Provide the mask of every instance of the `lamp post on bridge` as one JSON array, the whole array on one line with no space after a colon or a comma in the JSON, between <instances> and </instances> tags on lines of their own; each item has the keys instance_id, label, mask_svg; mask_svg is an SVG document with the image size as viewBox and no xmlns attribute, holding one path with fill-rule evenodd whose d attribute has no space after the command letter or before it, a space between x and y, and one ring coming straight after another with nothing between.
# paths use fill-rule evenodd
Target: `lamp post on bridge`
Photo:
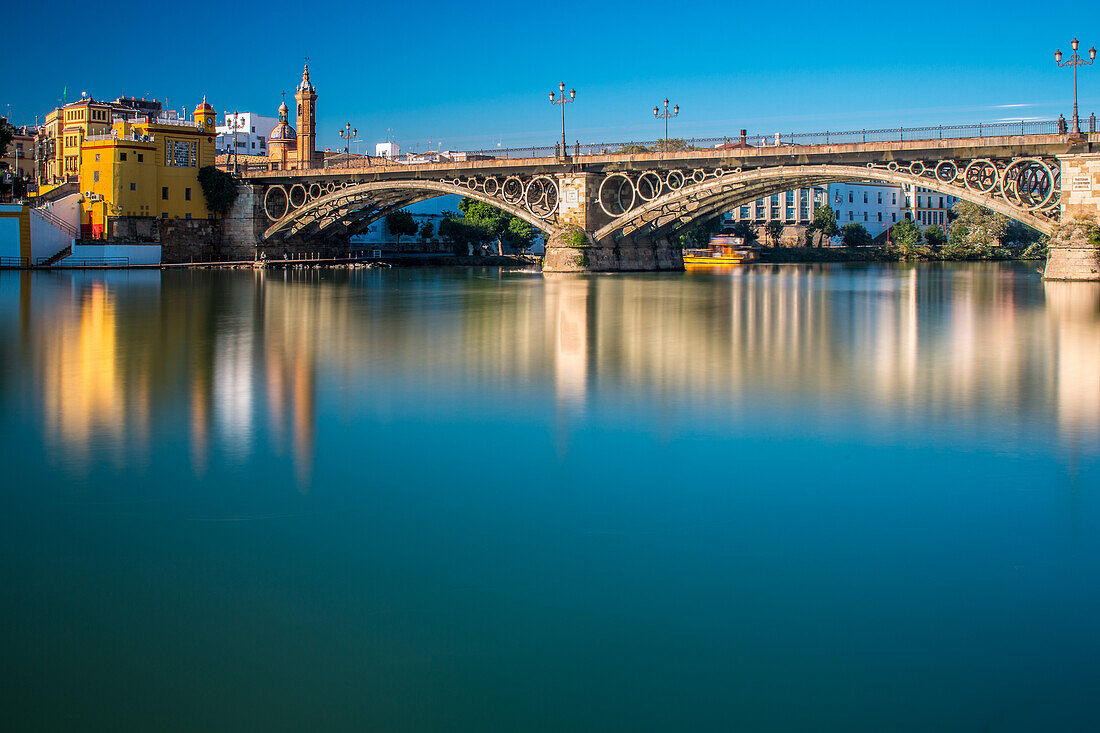
<instances>
[{"instance_id":1,"label":"lamp post on bridge","mask_svg":"<svg viewBox=\"0 0 1100 733\"><path fill-rule=\"evenodd\" d=\"M562 127L561 156L567 157L565 126L565 105L575 101L575 89L570 89L568 97L566 95L564 82L559 82L560 97L556 100L554 91L549 92L549 100L551 104L560 105L562 114Z\"/></svg>"},{"instance_id":2,"label":"lamp post on bridge","mask_svg":"<svg viewBox=\"0 0 1100 733\"><path fill-rule=\"evenodd\" d=\"M1074 38L1071 43L1072 55L1064 63L1062 60L1063 53L1059 50L1055 50L1055 60L1057 65L1061 67L1072 66L1074 71L1074 100L1072 126L1071 135L1076 136L1081 136L1082 134L1079 123L1077 95L1077 67L1091 65L1094 61L1096 57L1096 47L1090 48L1088 53L1089 57L1087 61L1079 56L1077 52L1079 45L1078 39Z\"/></svg>"},{"instance_id":3,"label":"lamp post on bridge","mask_svg":"<svg viewBox=\"0 0 1100 733\"><path fill-rule=\"evenodd\" d=\"M350 167L350 144L353 140L358 141L357 128L353 128L349 121L343 129L339 130L340 137L345 140L345 161Z\"/></svg>"},{"instance_id":4,"label":"lamp post on bridge","mask_svg":"<svg viewBox=\"0 0 1100 733\"><path fill-rule=\"evenodd\" d=\"M668 119L678 117L679 105L675 105L671 114L668 108L669 102L669 98L664 98L664 111L660 113L659 106L654 106L653 111L655 118L664 119L664 152L669 153L668 134Z\"/></svg>"},{"instance_id":5,"label":"lamp post on bridge","mask_svg":"<svg viewBox=\"0 0 1100 733\"><path fill-rule=\"evenodd\" d=\"M227 116L226 122L228 127L232 130L233 136L233 147L232 151L234 160L234 174L239 174L239 154L237 136L238 131L244 129L244 122L238 111L233 112L233 119L231 124Z\"/></svg>"}]
</instances>

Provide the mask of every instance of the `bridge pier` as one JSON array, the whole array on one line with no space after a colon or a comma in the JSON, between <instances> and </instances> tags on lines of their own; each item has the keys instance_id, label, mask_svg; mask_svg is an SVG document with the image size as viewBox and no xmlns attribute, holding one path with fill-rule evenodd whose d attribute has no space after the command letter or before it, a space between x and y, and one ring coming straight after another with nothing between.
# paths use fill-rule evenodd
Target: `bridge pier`
<instances>
[{"instance_id":1,"label":"bridge pier","mask_svg":"<svg viewBox=\"0 0 1100 733\"><path fill-rule=\"evenodd\" d=\"M560 193L559 218L560 228L547 238L543 269L547 273L564 272L673 271L683 270L682 249L665 237L626 237L613 241L595 241L592 234L613 219L599 205L599 188L601 177L591 173L571 172L556 175Z\"/></svg>"},{"instance_id":2,"label":"bridge pier","mask_svg":"<svg viewBox=\"0 0 1100 733\"><path fill-rule=\"evenodd\" d=\"M1061 167L1061 213L1060 222L1051 236L1047 261L1043 276L1044 280L1100 281L1100 247L1089 241L1089 223L1095 226L1100 218L1100 153L1080 153L1058 156Z\"/></svg>"}]
</instances>

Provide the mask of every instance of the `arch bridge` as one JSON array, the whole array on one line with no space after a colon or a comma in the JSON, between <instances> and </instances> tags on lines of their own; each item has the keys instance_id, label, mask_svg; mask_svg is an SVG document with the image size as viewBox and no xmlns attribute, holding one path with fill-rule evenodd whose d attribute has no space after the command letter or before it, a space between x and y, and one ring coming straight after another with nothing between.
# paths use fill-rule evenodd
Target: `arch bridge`
<instances>
[{"instance_id":1,"label":"arch bridge","mask_svg":"<svg viewBox=\"0 0 1100 733\"><path fill-rule=\"evenodd\" d=\"M844 181L876 181L910 185L971 201L1049 235L1065 213L1068 185L1062 167L1100 156L1092 153L1096 142L1059 133L817 145L735 146L667 153L605 154L519 159L490 159L456 163L254 172L247 175L254 191L256 228L261 244L319 239L345 241L387 214L415 202L453 193L484 201L527 221L547 234L546 271L683 269L682 254L674 244L676 234L737 206L783 191ZM1090 178L1090 194L1100 195L1100 160L1096 161L1096 175Z\"/></svg>"}]
</instances>

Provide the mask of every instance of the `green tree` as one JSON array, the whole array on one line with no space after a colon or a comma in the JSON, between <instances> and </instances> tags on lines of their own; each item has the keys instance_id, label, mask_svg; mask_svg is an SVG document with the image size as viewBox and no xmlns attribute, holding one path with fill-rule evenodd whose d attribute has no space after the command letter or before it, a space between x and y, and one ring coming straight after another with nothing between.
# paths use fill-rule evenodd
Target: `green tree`
<instances>
[{"instance_id":1,"label":"green tree","mask_svg":"<svg viewBox=\"0 0 1100 733\"><path fill-rule=\"evenodd\" d=\"M425 220L420 226L418 234L422 240L428 240L434 235L434 226L430 220Z\"/></svg>"},{"instance_id":2,"label":"green tree","mask_svg":"<svg viewBox=\"0 0 1100 733\"><path fill-rule=\"evenodd\" d=\"M623 146L618 153L625 154L637 154L654 152L653 149L637 144L632 143Z\"/></svg>"},{"instance_id":3,"label":"green tree","mask_svg":"<svg viewBox=\"0 0 1100 733\"><path fill-rule=\"evenodd\" d=\"M817 243L817 247L821 246L823 237L834 237L838 235L839 231L835 212L827 203L815 210L812 224L810 226L810 231L816 232L818 236Z\"/></svg>"},{"instance_id":4,"label":"green tree","mask_svg":"<svg viewBox=\"0 0 1100 733\"><path fill-rule=\"evenodd\" d=\"M841 231L842 240L844 245L848 247L859 247L870 246L872 242L872 237L861 224L853 222L845 225Z\"/></svg>"},{"instance_id":5,"label":"green tree","mask_svg":"<svg viewBox=\"0 0 1100 733\"><path fill-rule=\"evenodd\" d=\"M783 232L783 226L782 222L776 221L770 221L765 224L765 229L766 241L770 242L770 246L776 247Z\"/></svg>"},{"instance_id":6,"label":"green tree","mask_svg":"<svg viewBox=\"0 0 1100 733\"><path fill-rule=\"evenodd\" d=\"M947 237L943 230L940 226L932 225L925 228L923 232L924 241L931 247L936 248L942 247L946 242Z\"/></svg>"},{"instance_id":7,"label":"green tree","mask_svg":"<svg viewBox=\"0 0 1100 733\"><path fill-rule=\"evenodd\" d=\"M513 216L489 204L465 196L458 204L465 224L478 230L477 236L470 234L471 239L481 243L500 239L503 243L516 250L523 251L529 247L537 235L536 229L530 224L522 219Z\"/></svg>"},{"instance_id":8,"label":"green tree","mask_svg":"<svg viewBox=\"0 0 1100 733\"><path fill-rule=\"evenodd\" d=\"M537 235L537 230L529 223L517 217L511 217L507 229L502 235L505 242L518 252L523 253L530 247Z\"/></svg>"},{"instance_id":9,"label":"green tree","mask_svg":"<svg viewBox=\"0 0 1100 733\"><path fill-rule=\"evenodd\" d=\"M959 201L952 209L955 213L955 217L950 226L948 240L940 253L947 259L985 259L991 257L995 246L999 248L1008 228L1009 220L1002 215L995 214L971 202Z\"/></svg>"},{"instance_id":10,"label":"green tree","mask_svg":"<svg viewBox=\"0 0 1100 733\"><path fill-rule=\"evenodd\" d=\"M389 213L385 218L386 224L388 231L396 237L396 243L399 247L401 236L405 235L412 236L416 234L418 230L418 226L410 213L404 209Z\"/></svg>"},{"instance_id":11,"label":"green tree","mask_svg":"<svg viewBox=\"0 0 1100 733\"><path fill-rule=\"evenodd\" d=\"M891 245L899 255L905 258L911 257L921 254L921 232L911 219L904 218L890 229Z\"/></svg>"},{"instance_id":12,"label":"green tree","mask_svg":"<svg viewBox=\"0 0 1100 733\"><path fill-rule=\"evenodd\" d=\"M204 166L198 172L198 178L207 207L210 211L223 216L231 209L237 198L238 194L236 183L232 175L213 166Z\"/></svg>"}]
</instances>

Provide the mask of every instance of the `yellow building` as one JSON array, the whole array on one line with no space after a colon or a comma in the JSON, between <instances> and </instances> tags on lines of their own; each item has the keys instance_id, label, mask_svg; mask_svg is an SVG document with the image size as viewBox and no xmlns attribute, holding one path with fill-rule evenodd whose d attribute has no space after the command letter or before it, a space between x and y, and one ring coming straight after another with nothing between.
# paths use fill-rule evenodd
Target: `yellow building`
<instances>
[{"instance_id":1,"label":"yellow building","mask_svg":"<svg viewBox=\"0 0 1100 733\"><path fill-rule=\"evenodd\" d=\"M115 123L108 134L87 136L80 147L79 187L84 199L81 212L82 236L100 238L109 233L109 219L123 217L143 217L167 219L205 219L213 217L206 204L198 179L198 172L202 167L213 165L215 156L215 110L204 101L195 110L193 123L165 119L155 122L123 120Z\"/></svg>"},{"instance_id":2,"label":"yellow building","mask_svg":"<svg viewBox=\"0 0 1100 733\"><path fill-rule=\"evenodd\" d=\"M150 119L162 115L161 103L153 100L120 97L112 102L100 101L83 96L80 100L66 104L51 111L47 116L40 132L43 138L41 142L42 157L39 169L41 183L49 185L60 184L78 178L81 144L86 137L108 134L116 122L123 119L134 121L143 117Z\"/></svg>"}]
</instances>

